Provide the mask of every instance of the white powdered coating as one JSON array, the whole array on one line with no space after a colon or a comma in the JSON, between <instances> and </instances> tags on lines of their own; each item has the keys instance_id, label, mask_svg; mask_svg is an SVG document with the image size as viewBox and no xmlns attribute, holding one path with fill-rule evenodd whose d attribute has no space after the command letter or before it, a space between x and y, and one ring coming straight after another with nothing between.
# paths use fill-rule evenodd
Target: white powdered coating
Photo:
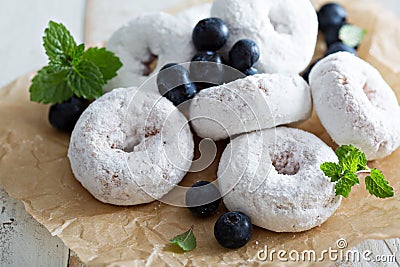
<instances>
[{"instance_id":1,"label":"white powdered coating","mask_svg":"<svg viewBox=\"0 0 400 267\"><path fill-rule=\"evenodd\" d=\"M118 75L106 84L106 90L109 91L115 88L122 87L137 86L143 83L149 76L148 63L152 61L154 57L158 57L157 66L154 71L156 74L166 63L177 63L190 62L196 51L192 43L191 32L198 21L209 16L211 7L209 3L189 9L174 16L163 12L147 14L134 19L113 33L106 46L109 50L114 52L122 61L123 67L118 71Z\"/></svg>"},{"instance_id":2,"label":"white powdered coating","mask_svg":"<svg viewBox=\"0 0 400 267\"><path fill-rule=\"evenodd\" d=\"M320 164L326 161L336 162L337 158L332 149L315 136L302 130L283 127L279 127L242 135L234 139L227 147L223 153L218 170L218 182L222 194L228 192L223 199L225 206L232 211L240 211L248 215L251 219L252 223L266 229L278 232L298 232L307 230L320 225L330 217L340 205L341 197L335 197L334 183L320 171Z\"/></svg>"},{"instance_id":3,"label":"white powdered coating","mask_svg":"<svg viewBox=\"0 0 400 267\"><path fill-rule=\"evenodd\" d=\"M258 44L261 54L260 59L256 65L259 72L272 73L299 73L308 65L313 56L317 38L318 30L318 22L315 10L309 0L254 0L250 1L236 0L215 0L211 10L211 16L223 19L227 24L230 30L230 36L227 44L223 50L225 56L237 40L245 38L252 39Z\"/></svg>"},{"instance_id":4,"label":"white powdered coating","mask_svg":"<svg viewBox=\"0 0 400 267\"><path fill-rule=\"evenodd\" d=\"M315 107L322 124L335 142L339 145L352 144L366 153L367 159L372 160L386 157L400 146L400 108L394 93L376 69L361 59L346 52L340 52L329 56L320 61L312 70L310 74L310 83Z\"/></svg>"},{"instance_id":5,"label":"white powdered coating","mask_svg":"<svg viewBox=\"0 0 400 267\"><path fill-rule=\"evenodd\" d=\"M190 103L190 118L191 124L198 136L215 140L224 139L234 135L277 126L307 119L311 116L312 106L311 92L307 83L298 74L257 74L259 75L249 76L243 79L239 79L224 85L208 88L200 91Z\"/></svg>"},{"instance_id":6,"label":"white powdered coating","mask_svg":"<svg viewBox=\"0 0 400 267\"><path fill-rule=\"evenodd\" d=\"M190 167L193 156L194 145L193 138L186 120L182 114L167 100L159 95L134 88L120 88L104 95L89 106L80 117L72 134L68 154L73 172L77 180L96 198L102 202L119 205L131 205L147 203L160 198L171 190L184 176Z\"/></svg>"}]
</instances>

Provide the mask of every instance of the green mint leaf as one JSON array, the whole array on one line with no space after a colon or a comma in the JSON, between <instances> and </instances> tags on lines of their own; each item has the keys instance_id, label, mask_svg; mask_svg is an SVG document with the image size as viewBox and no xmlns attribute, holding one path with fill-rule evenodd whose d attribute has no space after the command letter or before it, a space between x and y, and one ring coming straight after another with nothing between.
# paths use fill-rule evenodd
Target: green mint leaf
<instances>
[{"instance_id":1,"label":"green mint leaf","mask_svg":"<svg viewBox=\"0 0 400 267\"><path fill-rule=\"evenodd\" d=\"M100 70L103 76L105 82L109 80L117 75L117 71L122 67L122 64L120 60L113 52L109 51L104 48L89 48L83 55L83 59L93 62Z\"/></svg>"},{"instance_id":2,"label":"green mint leaf","mask_svg":"<svg viewBox=\"0 0 400 267\"><path fill-rule=\"evenodd\" d=\"M72 60L73 52L76 47L76 43L71 34L63 24L50 21L48 28L45 29L45 34L43 38L43 45L48 56L50 61L58 62L60 64L64 65L68 65L70 60Z\"/></svg>"},{"instance_id":3,"label":"green mint leaf","mask_svg":"<svg viewBox=\"0 0 400 267\"><path fill-rule=\"evenodd\" d=\"M31 101L33 101L47 104L48 103L61 103L69 99L73 94L72 90L67 85L65 81L69 70L63 69L56 69L49 66L45 66L47 67L42 68L33 79L29 90L30 92L30 97Z\"/></svg>"},{"instance_id":4,"label":"green mint leaf","mask_svg":"<svg viewBox=\"0 0 400 267\"><path fill-rule=\"evenodd\" d=\"M354 25L346 24L341 27L339 31L339 39L345 44L352 47L357 47L361 42L364 38L367 33L367 31L366 30Z\"/></svg>"},{"instance_id":5,"label":"green mint leaf","mask_svg":"<svg viewBox=\"0 0 400 267\"><path fill-rule=\"evenodd\" d=\"M179 246L183 251L188 252L186 251L191 251L196 248L196 239L193 233L193 225L188 231L182 234L176 236L170 240L170 244L173 244Z\"/></svg>"},{"instance_id":6,"label":"green mint leaf","mask_svg":"<svg viewBox=\"0 0 400 267\"><path fill-rule=\"evenodd\" d=\"M352 145L342 145L341 147L337 148L336 153L338 157L339 161L339 165L341 166L343 170L347 170L352 172L356 172L360 170L364 170L367 169L367 160L365 154L360 150L356 148Z\"/></svg>"},{"instance_id":7,"label":"green mint leaf","mask_svg":"<svg viewBox=\"0 0 400 267\"><path fill-rule=\"evenodd\" d=\"M68 85L76 96L85 98L86 99L95 99L101 96L103 92L104 81L102 74L99 69L95 64L91 62L86 60L82 60L76 65L73 68L67 75L67 83Z\"/></svg>"},{"instance_id":8,"label":"green mint leaf","mask_svg":"<svg viewBox=\"0 0 400 267\"><path fill-rule=\"evenodd\" d=\"M348 197L352 187L353 186L357 184L359 184L359 180L356 174L352 172L348 171L345 171L342 177L337 183L335 187L336 196L337 195L341 195L347 198Z\"/></svg>"},{"instance_id":9,"label":"green mint leaf","mask_svg":"<svg viewBox=\"0 0 400 267\"><path fill-rule=\"evenodd\" d=\"M79 63L82 59L83 55L85 52L85 48L84 44L81 44L77 46L76 47L72 52L72 65L75 65Z\"/></svg>"},{"instance_id":10,"label":"green mint leaf","mask_svg":"<svg viewBox=\"0 0 400 267\"><path fill-rule=\"evenodd\" d=\"M393 197L394 195L393 189L385 178L381 171L374 168L374 169L371 170L371 174L365 178L366 189L370 192L369 193L379 198L382 198Z\"/></svg>"},{"instance_id":11,"label":"green mint leaf","mask_svg":"<svg viewBox=\"0 0 400 267\"><path fill-rule=\"evenodd\" d=\"M333 182L337 182L340 178L340 174L341 176L342 169L338 164L331 162L326 162L322 164L321 164L320 168L324 173L327 177L331 178L332 183Z\"/></svg>"}]
</instances>

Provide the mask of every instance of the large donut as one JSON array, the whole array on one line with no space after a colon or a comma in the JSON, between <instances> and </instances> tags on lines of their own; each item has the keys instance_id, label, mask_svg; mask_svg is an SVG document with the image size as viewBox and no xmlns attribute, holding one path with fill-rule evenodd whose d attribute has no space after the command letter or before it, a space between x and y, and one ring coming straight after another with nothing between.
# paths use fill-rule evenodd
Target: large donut
<instances>
[{"instance_id":1,"label":"large donut","mask_svg":"<svg viewBox=\"0 0 400 267\"><path fill-rule=\"evenodd\" d=\"M227 208L232 211L240 211L248 215L251 219L252 223L266 229L278 232L298 232L310 229L321 224L329 218L340 205L341 197L335 197L334 183L320 171L320 164L326 161L337 161L337 157L331 148L314 135L298 129L282 127L274 128L242 135L234 139L227 147L222 155L218 170L218 181L221 192L225 195L223 200Z\"/></svg>"},{"instance_id":2,"label":"large donut","mask_svg":"<svg viewBox=\"0 0 400 267\"><path fill-rule=\"evenodd\" d=\"M386 157L400 146L400 108L394 93L376 69L361 59L346 52L340 52L329 56L320 61L312 70L310 77L313 99L317 112L322 124L335 142L339 145L352 144L365 152L369 160Z\"/></svg>"},{"instance_id":3,"label":"large donut","mask_svg":"<svg viewBox=\"0 0 400 267\"><path fill-rule=\"evenodd\" d=\"M224 139L234 135L277 126L307 119L311 116L312 107L311 92L307 83L298 74L260 74L236 80L227 84L206 89L200 91L191 102L189 111L191 124L198 136L215 140Z\"/></svg>"},{"instance_id":4,"label":"large donut","mask_svg":"<svg viewBox=\"0 0 400 267\"><path fill-rule=\"evenodd\" d=\"M106 85L106 91L121 87L137 86L141 84L149 78L150 72L149 64L157 57L157 65L154 72L158 72L165 64L173 62L178 63L189 62L196 52L192 43L191 34L192 30L198 21L209 16L210 8L210 4L199 6L178 14L174 16L163 12L147 14L134 19L113 33L106 46L109 50L114 52L121 60L123 64L122 68L118 71L118 75Z\"/></svg>"},{"instance_id":5,"label":"large donut","mask_svg":"<svg viewBox=\"0 0 400 267\"><path fill-rule=\"evenodd\" d=\"M308 65L313 56L317 38L318 30L318 22L315 10L309 0L254 0L250 1L236 0L215 0L211 10L211 16L223 19L227 24L230 30L230 36L227 44L224 48L225 56L234 43L241 39L246 38L254 40L259 46L261 54L260 58L256 66L260 72L271 73L299 73Z\"/></svg>"},{"instance_id":6,"label":"large donut","mask_svg":"<svg viewBox=\"0 0 400 267\"><path fill-rule=\"evenodd\" d=\"M116 89L104 95L89 106L80 117L72 133L68 154L73 172L77 180L96 198L102 202L119 205L131 205L147 203L160 198L170 191L183 178L190 166L194 147L193 138L186 119L170 102L158 94L134 88L127 89Z\"/></svg>"}]
</instances>

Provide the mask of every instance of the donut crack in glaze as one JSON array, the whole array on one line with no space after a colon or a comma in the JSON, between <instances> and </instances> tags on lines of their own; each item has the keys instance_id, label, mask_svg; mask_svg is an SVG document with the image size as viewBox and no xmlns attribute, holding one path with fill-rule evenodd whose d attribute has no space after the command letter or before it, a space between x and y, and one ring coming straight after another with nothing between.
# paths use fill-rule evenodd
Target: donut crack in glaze
<instances>
[{"instance_id":1,"label":"donut crack in glaze","mask_svg":"<svg viewBox=\"0 0 400 267\"><path fill-rule=\"evenodd\" d=\"M376 69L361 59L346 52L339 52L322 59L312 70L310 74L310 83L315 107L322 124L335 142L339 145L352 144L366 153L367 159L372 160L386 157L400 146L400 108L395 94Z\"/></svg>"},{"instance_id":2,"label":"donut crack in glaze","mask_svg":"<svg viewBox=\"0 0 400 267\"><path fill-rule=\"evenodd\" d=\"M298 74L259 74L241 79L219 86L208 88L200 91L190 103L189 111L191 124L197 135L203 138L209 138L216 140L224 139L235 135L253 131L277 126L307 119L311 116L312 106L311 92L307 83Z\"/></svg>"},{"instance_id":3,"label":"donut crack in glaze","mask_svg":"<svg viewBox=\"0 0 400 267\"><path fill-rule=\"evenodd\" d=\"M251 219L252 223L266 229L278 232L296 232L305 231L321 224L329 218L340 205L341 197L335 195L335 184L320 171L320 166L324 161L337 162L337 158L333 150L314 135L298 129L283 127L278 127L273 129L269 129L241 135L233 140L226 148L222 155L218 170L218 181L220 189L223 195L227 193L223 198L226 207L232 211L240 211L248 215Z\"/></svg>"},{"instance_id":4,"label":"donut crack in glaze","mask_svg":"<svg viewBox=\"0 0 400 267\"><path fill-rule=\"evenodd\" d=\"M314 8L309 0L254 0L250 1L236 0L215 0L211 9L211 16L223 19L227 24L230 30L230 37L223 50L225 57L231 48L238 40L246 38L251 39L256 42L260 49L260 58L255 67L262 73L298 73L306 68L313 56L316 44L318 31L318 19Z\"/></svg>"},{"instance_id":5,"label":"donut crack in glaze","mask_svg":"<svg viewBox=\"0 0 400 267\"><path fill-rule=\"evenodd\" d=\"M68 154L73 172L76 178L94 197L103 202L118 205L133 205L147 203L160 198L173 189L176 184L180 182L190 167L193 156L194 145L193 138L186 119L168 100L155 93L133 88L120 88L104 95L89 106L80 117L72 133Z\"/></svg>"},{"instance_id":6,"label":"donut crack in glaze","mask_svg":"<svg viewBox=\"0 0 400 267\"><path fill-rule=\"evenodd\" d=\"M163 12L155 13L151 13L137 17L113 33L106 45L107 49L114 52L122 61L123 67L118 71L118 75L107 84L105 90L109 91L115 88L121 87L138 86L148 79L151 71L149 65L154 59L157 59L157 65L154 72L158 72L165 64L173 62L178 63L189 62L196 52L192 43L191 34L193 28L199 20L209 16L210 8L210 4L195 7L174 16Z\"/></svg>"}]
</instances>

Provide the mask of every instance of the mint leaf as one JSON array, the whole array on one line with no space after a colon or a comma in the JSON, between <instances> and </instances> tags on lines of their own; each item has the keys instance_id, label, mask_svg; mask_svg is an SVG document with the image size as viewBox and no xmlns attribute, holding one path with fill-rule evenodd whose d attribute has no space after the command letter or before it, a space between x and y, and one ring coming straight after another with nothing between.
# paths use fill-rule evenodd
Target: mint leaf
<instances>
[{"instance_id":1,"label":"mint leaf","mask_svg":"<svg viewBox=\"0 0 400 267\"><path fill-rule=\"evenodd\" d=\"M367 33L367 31L366 30L354 25L348 24L346 24L341 27L339 31L339 39L345 44L352 47L357 47L361 42L364 38Z\"/></svg>"},{"instance_id":2,"label":"mint leaf","mask_svg":"<svg viewBox=\"0 0 400 267\"><path fill-rule=\"evenodd\" d=\"M357 184L359 184L359 180L356 174L349 171L345 171L342 177L337 183L335 187L336 196L339 195L341 195L345 197L348 197L352 187L353 186Z\"/></svg>"},{"instance_id":3,"label":"mint leaf","mask_svg":"<svg viewBox=\"0 0 400 267\"><path fill-rule=\"evenodd\" d=\"M381 171L374 168L374 169L371 170L371 174L365 178L366 189L370 192L369 193L377 197L382 198L392 197L394 196L393 189L388 183Z\"/></svg>"},{"instance_id":4,"label":"mint leaf","mask_svg":"<svg viewBox=\"0 0 400 267\"><path fill-rule=\"evenodd\" d=\"M320 167L320 168L324 173L327 177L330 177L332 182L337 182L340 178L341 173L342 171L341 167L337 164L332 162L324 162Z\"/></svg>"},{"instance_id":5,"label":"mint leaf","mask_svg":"<svg viewBox=\"0 0 400 267\"><path fill-rule=\"evenodd\" d=\"M67 83L68 85L76 96L85 98L86 99L92 99L100 97L102 95L103 91L104 80L102 74L99 69L95 64L91 62L86 60L82 60L70 71L67 76Z\"/></svg>"},{"instance_id":6,"label":"mint leaf","mask_svg":"<svg viewBox=\"0 0 400 267\"><path fill-rule=\"evenodd\" d=\"M356 148L352 145L342 145L341 147L337 148L336 153L338 157L339 161L339 165L341 166L343 170L347 170L353 172L354 172L367 169L367 160L365 154L360 150Z\"/></svg>"},{"instance_id":7,"label":"mint leaf","mask_svg":"<svg viewBox=\"0 0 400 267\"><path fill-rule=\"evenodd\" d=\"M56 62L62 65L68 65L70 60L72 60L73 52L76 47L76 43L71 34L63 24L50 21L48 28L45 29L45 34L43 38L43 45L48 56L50 61Z\"/></svg>"},{"instance_id":8,"label":"mint leaf","mask_svg":"<svg viewBox=\"0 0 400 267\"><path fill-rule=\"evenodd\" d=\"M63 24L50 21L43 38L43 44L49 59L49 65L40 70L34 78L30 87L31 101L42 103L50 103L54 104L64 102L74 95L90 100L95 99L101 96L103 92L103 87L108 80L116 76L118 70L122 65L121 61L112 52L108 51L104 48L90 48L85 53L85 48L84 44L77 45L75 41L70 33Z\"/></svg>"},{"instance_id":9,"label":"mint leaf","mask_svg":"<svg viewBox=\"0 0 400 267\"><path fill-rule=\"evenodd\" d=\"M83 55L83 59L93 62L100 70L102 74L105 81L109 80L117 75L117 70L122 67L122 64L118 57L116 57L114 53L110 51L108 51L104 48L89 48Z\"/></svg>"},{"instance_id":10,"label":"mint leaf","mask_svg":"<svg viewBox=\"0 0 400 267\"><path fill-rule=\"evenodd\" d=\"M173 244L178 246L184 251L191 251L196 248L196 239L193 233L193 225L188 231L182 234L176 236L170 240L170 244Z\"/></svg>"},{"instance_id":11,"label":"mint leaf","mask_svg":"<svg viewBox=\"0 0 400 267\"><path fill-rule=\"evenodd\" d=\"M33 79L29 90L30 92L30 97L31 101L39 102L44 104L51 103L61 103L69 99L73 94L72 90L67 85L65 82L68 72L67 70L61 70L55 69L49 66L45 66L47 67L42 68Z\"/></svg>"}]
</instances>

